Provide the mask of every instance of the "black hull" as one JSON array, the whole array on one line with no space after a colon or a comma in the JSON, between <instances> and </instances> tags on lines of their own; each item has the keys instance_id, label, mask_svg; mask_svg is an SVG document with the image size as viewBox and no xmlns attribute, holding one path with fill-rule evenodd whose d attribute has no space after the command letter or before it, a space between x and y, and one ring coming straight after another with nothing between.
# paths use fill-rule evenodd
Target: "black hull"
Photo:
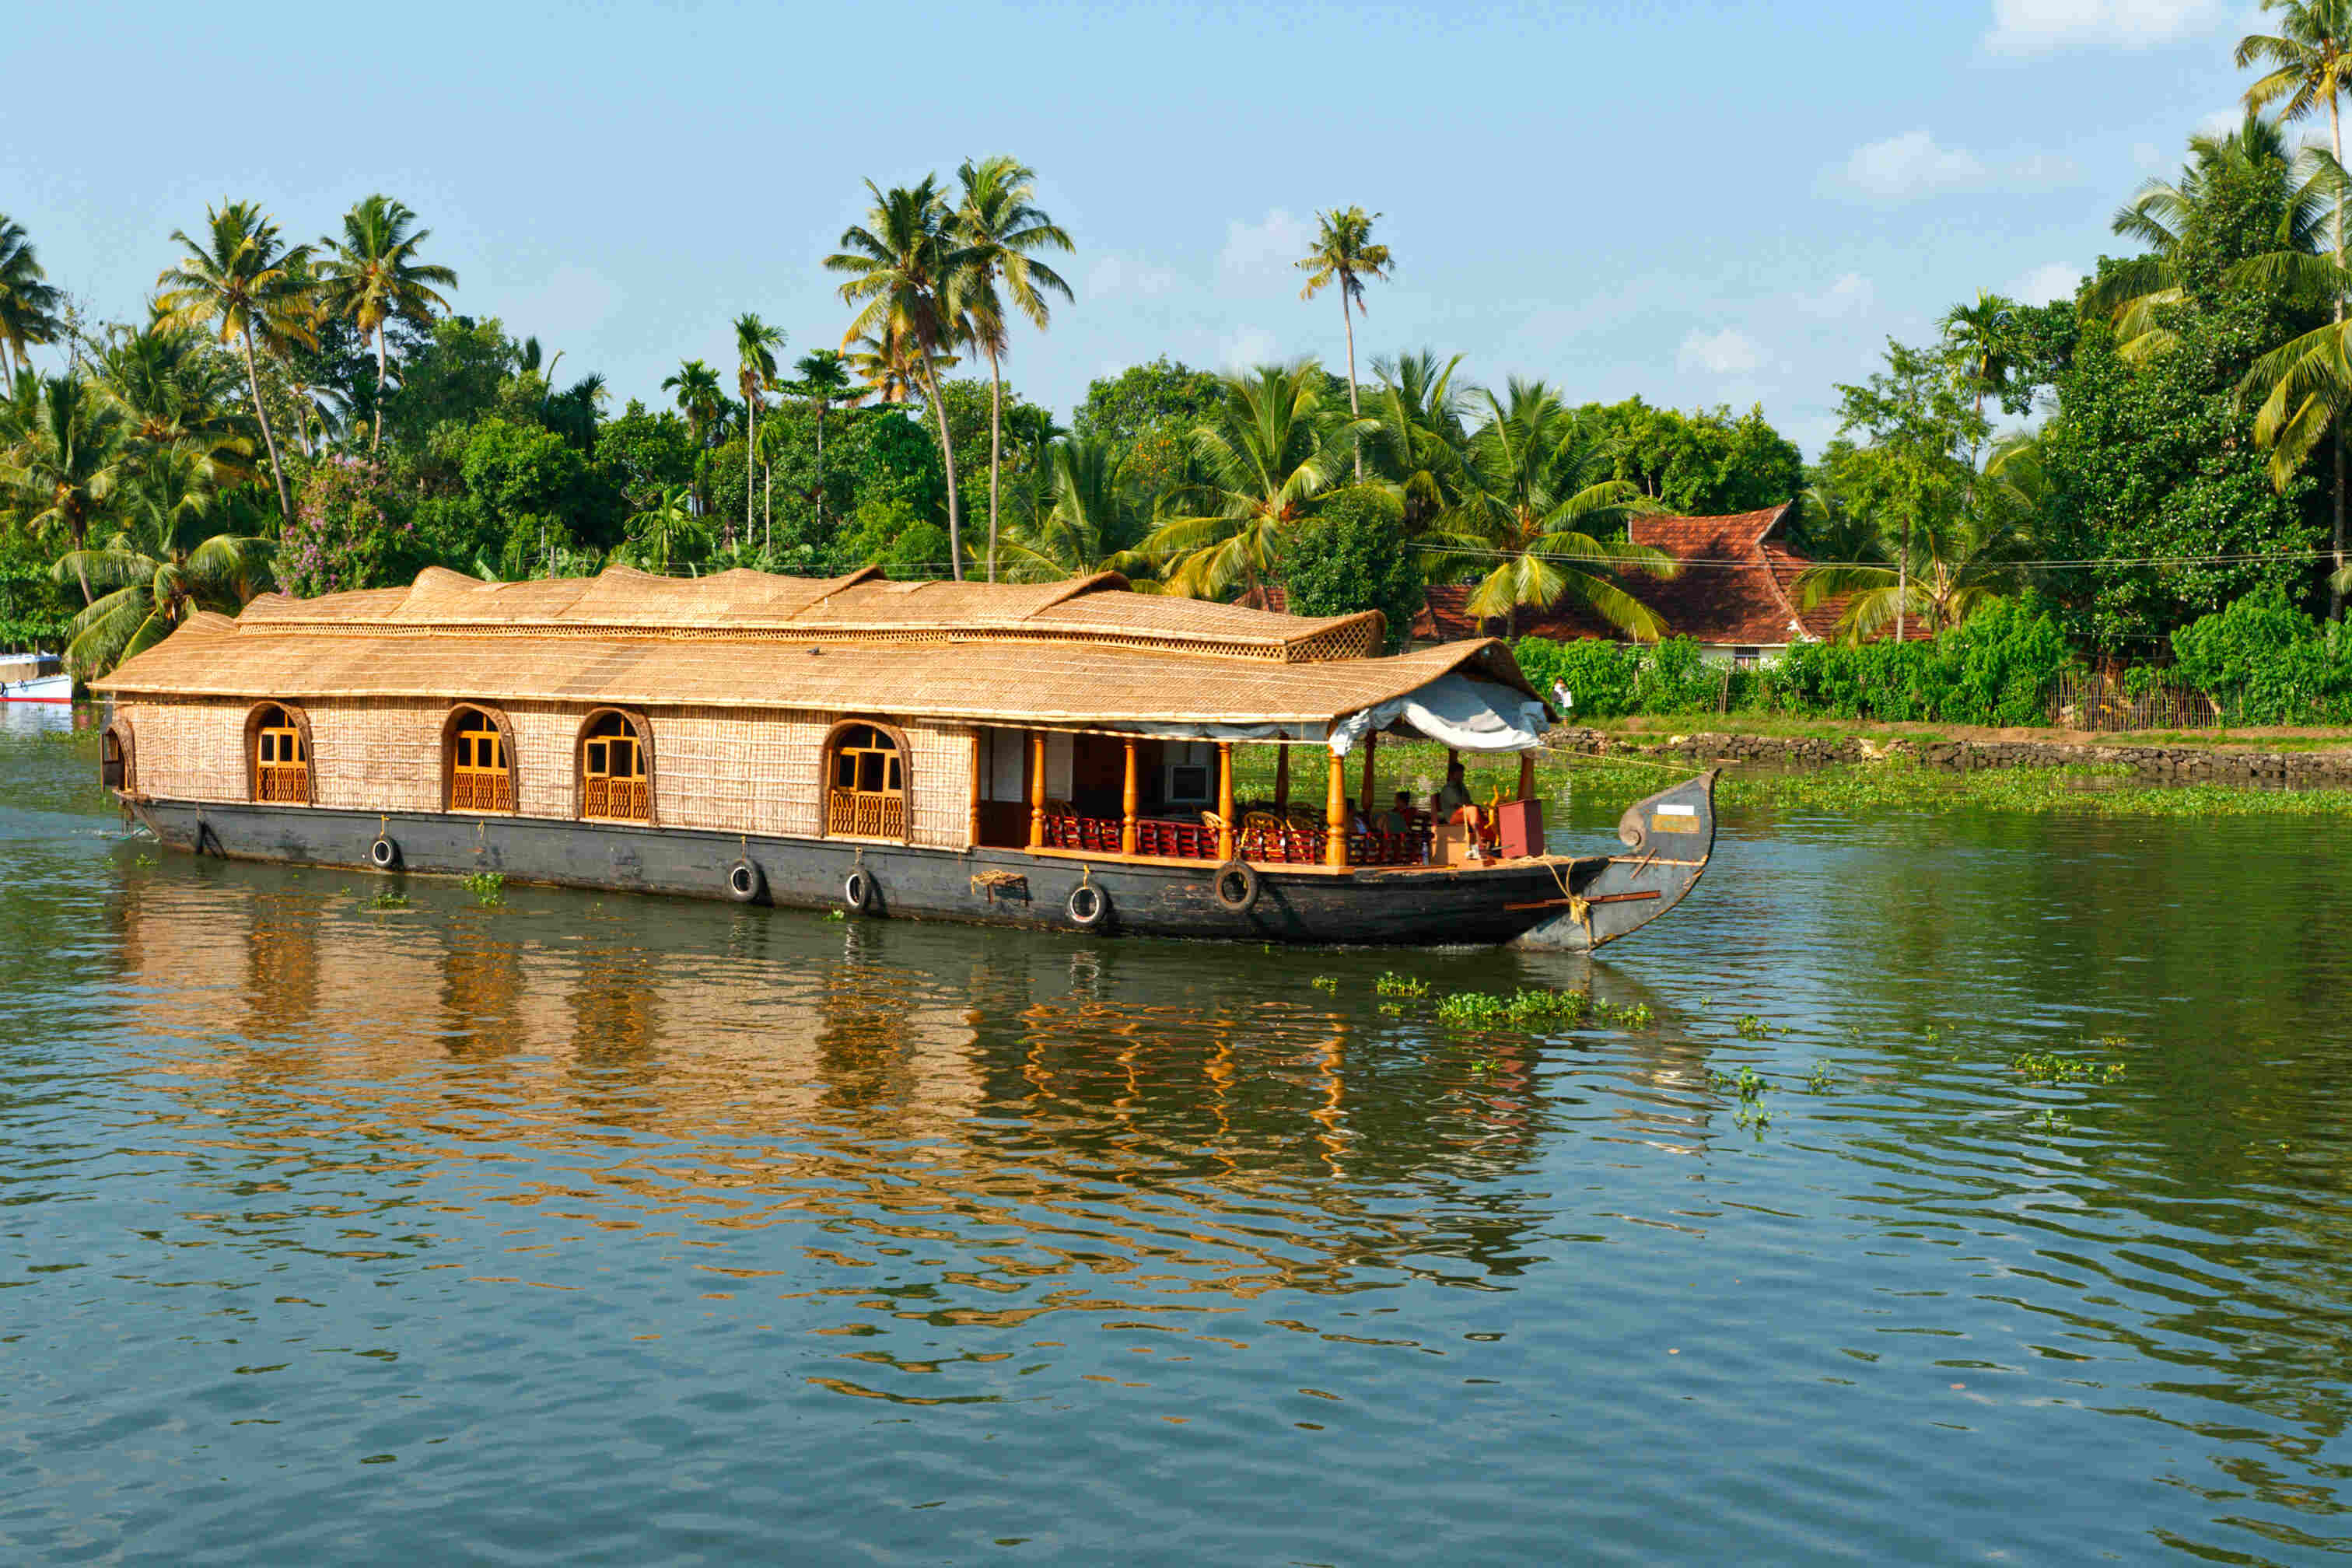
<instances>
[{"instance_id":1,"label":"black hull","mask_svg":"<svg viewBox=\"0 0 2352 1568\"><path fill-rule=\"evenodd\" d=\"M1326 944L1498 945L1559 924L1566 896L1610 879L1618 862L1607 857L1511 861L1483 868L1330 871L1261 868L1258 898L1247 910L1231 910L1216 900L1210 863L1084 859L990 847L963 851L531 817L355 812L331 808L149 800L128 803L162 842L176 849L236 858L376 871L370 851L381 834L397 847L397 871L446 877L495 871L513 882L730 900L730 871L747 860L758 875L750 901L805 908L845 908L849 873L863 869L873 889L865 914L1108 933ZM1098 925L1084 926L1071 915L1071 893L1084 883L1099 891L1108 907ZM1612 930L1580 942L1572 929L1565 939L1538 940L1542 947L1590 947L1622 932Z\"/></svg>"}]
</instances>

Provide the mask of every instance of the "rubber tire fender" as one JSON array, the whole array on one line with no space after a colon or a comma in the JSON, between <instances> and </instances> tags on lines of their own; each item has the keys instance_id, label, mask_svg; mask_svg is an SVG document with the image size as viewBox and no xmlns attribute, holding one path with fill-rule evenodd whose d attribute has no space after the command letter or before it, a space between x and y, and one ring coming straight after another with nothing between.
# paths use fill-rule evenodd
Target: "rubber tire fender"
<instances>
[{"instance_id":1,"label":"rubber tire fender","mask_svg":"<svg viewBox=\"0 0 2352 1568\"><path fill-rule=\"evenodd\" d=\"M764 879L759 867L745 857L733 863L727 872L727 888L730 899L740 903L749 903L758 900L764 889Z\"/></svg>"},{"instance_id":2,"label":"rubber tire fender","mask_svg":"<svg viewBox=\"0 0 2352 1568\"><path fill-rule=\"evenodd\" d=\"M369 851L370 863L379 870L391 870L398 868L403 863L399 845L387 835L380 833L371 844Z\"/></svg>"},{"instance_id":3,"label":"rubber tire fender","mask_svg":"<svg viewBox=\"0 0 2352 1568\"><path fill-rule=\"evenodd\" d=\"M1080 931L1095 931L1106 924L1110 913L1110 902L1104 889L1088 882L1083 882L1070 891L1066 906L1069 919Z\"/></svg>"},{"instance_id":4,"label":"rubber tire fender","mask_svg":"<svg viewBox=\"0 0 2352 1568\"><path fill-rule=\"evenodd\" d=\"M1229 911L1245 914L1253 909L1260 895L1261 882L1255 868L1237 858L1220 866L1213 876L1213 890L1219 904Z\"/></svg>"},{"instance_id":5,"label":"rubber tire fender","mask_svg":"<svg viewBox=\"0 0 2352 1568\"><path fill-rule=\"evenodd\" d=\"M843 885L843 901L849 913L864 915L873 912L878 900L878 893L872 872L861 864L853 867L845 878Z\"/></svg>"}]
</instances>

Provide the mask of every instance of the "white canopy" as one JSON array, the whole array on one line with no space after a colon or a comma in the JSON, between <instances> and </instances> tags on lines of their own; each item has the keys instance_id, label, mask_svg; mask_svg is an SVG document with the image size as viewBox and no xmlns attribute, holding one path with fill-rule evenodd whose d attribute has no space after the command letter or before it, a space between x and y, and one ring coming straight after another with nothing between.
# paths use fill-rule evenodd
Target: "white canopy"
<instances>
[{"instance_id":1,"label":"white canopy","mask_svg":"<svg viewBox=\"0 0 2352 1568\"><path fill-rule=\"evenodd\" d=\"M1334 755L1345 756L1367 732L1388 729L1401 721L1421 736L1462 752L1519 752L1538 748L1550 723L1544 704L1517 689L1455 672L1444 675L1403 696L1349 715L1333 727L1327 742Z\"/></svg>"}]
</instances>

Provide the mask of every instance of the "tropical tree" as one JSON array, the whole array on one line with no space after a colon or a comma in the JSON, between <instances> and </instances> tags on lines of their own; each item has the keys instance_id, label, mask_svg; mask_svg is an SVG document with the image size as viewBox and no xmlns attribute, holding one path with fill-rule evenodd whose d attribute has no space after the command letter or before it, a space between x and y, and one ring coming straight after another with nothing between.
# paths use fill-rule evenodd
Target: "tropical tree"
<instances>
[{"instance_id":1,"label":"tropical tree","mask_svg":"<svg viewBox=\"0 0 2352 1568\"><path fill-rule=\"evenodd\" d=\"M1123 473L1125 452L1109 439L1097 437L1056 440L1049 447L1045 460L1052 477L1051 505L1029 524L1010 529L1003 542L1006 580L1017 582L1056 581L1108 570L1122 573L1139 591L1158 592L1160 585L1149 580L1150 559L1132 545L1141 530L1133 496Z\"/></svg>"},{"instance_id":2,"label":"tropical tree","mask_svg":"<svg viewBox=\"0 0 2352 1568\"><path fill-rule=\"evenodd\" d=\"M1520 607L1549 608L1565 602L1580 604L1630 636L1654 641L1669 628L1622 584L1628 569L1673 577L1679 565L1665 552L1613 537L1613 527L1633 513L1655 508L1632 481L1609 477L1610 460L1601 445L1544 382L1511 379L1505 403L1484 392L1486 419L1470 437L1465 470L1466 497L1442 520L1435 542L1442 548L1495 553L1500 560L1476 584L1465 607L1481 619L1503 619L1507 636L1514 636Z\"/></svg>"},{"instance_id":3,"label":"tropical tree","mask_svg":"<svg viewBox=\"0 0 2352 1568\"><path fill-rule=\"evenodd\" d=\"M1318 213L1318 233L1308 254L1295 265L1310 274L1300 297L1308 300L1328 285L1338 284L1346 331L1350 416L1360 417L1356 374L1351 306L1356 313L1363 313L1364 279L1385 279L1392 262L1389 247L1370 243L1371 226L1381 215L1366 215L1359 205ZM1355 479L1362 480L1362 460L1360 453L1355 458Z\"/></svg>"},{"instance_id":4,"label":"tropical tree","mask_svg":"<svg viewBox=\"0 0 2352 1568\"><path fill-rule=\"evenodd\" d=\"M824 518L824 416L829 407L837 403L854 406L868 395L853 387L848 363L836 350L816 350L796 361L793 367L798 379L794 388L809 400L814 422L815 488L816 528L822 533Z\"/></svg>"},{"instance_id":5,"label":"tropical tree","mask_svg":"<svg viewBox=\"0 0 2352 1568\"><path fill-rule=\"evenodd\" d=\"M1838 627L1844 639L1856 643L1916 615L1932 633L1958 626L1976 612L2025 587L2028 574L2019 562L2030 556L2041 475L2037 444L2029 437L2006 442L1973 482L1946 493L1946 502L1906 534L1896 563L1831 563L1807 568L1791 584L1801 609L1811 610L1830 598L1848 596Z\"/></svg>"},{"instance_id":6,"label":"tropical tree","mask_svg":"<svg viewBox=\"0 0 2352 1568\"><path fill-rule=\"evenodd\" d=\"M1369 399L1375 429L1368 440L1381 480L1392 490L1408 537L1429 527L1465 494L1464 470L1467 442L1465 417L1470 396L1454 382L1464 356L1458 354L1442 362L1433 352L1423 350L1391 359L1376 358L1372 365L1381 387Z\"/></svg>"},{"instance_id":7,"label":"tropical tree","mask_svg":"<svg viewBox=\"0 0 2352 1568\"><path fill-rule=\"evenodd\" d=\"M1859 384L1841 384L1841 434L1864 433L1869 444L1854 450L1844 469L1848 498L1887 529L1898 581L1892 603L1897 641L1906 637L1912 597L1907 573L1924 547L1918 535L1962 511L1979 477L1961 454L1976 450L1989 433L1948 353L1908 348L1889 341L1886 369Z\"/></svg>"},{"instance_id":8,"label":"tropical tree","mask_svg":"<svg viewBox=\"0 0 2352 1568\"><path fill-rule=\"evenodd\" d=\"M723 396L719 373L698 357L682 362L679 370L661 382L662 390L674 392L676 405L687 418L693 444L698 448L706 446L711 426L719 417Z\"/></svg>"},{"instance_id":9,"label":"tropical tree","mask_svg":"<svg viewBox=\"0 0 2352 1568\"><path fill-rule=\"evenodd\" d=\"M193 454L182 454L156 464L124 487L121 499L132 524L99 548L72 551L52 568L56 579L111 590L89 603L69 625L66 659L76 674L88 680L163 639L195 610L212 610L234 616L257 595L272 587L275 542L267 538L204 531L218 508Z\"/></svg>"},{"instance_id":10,"label":"tropical tree","mask_svg":"<svg viewBox=\"0 0 2352 1568\"><path fill-rule=\"evenodd\" d=\"M64 299L60 290L46 281L46 275L22 226L4 214L0 214L0 344L8 350L7 367L11 374L26 365L28 346L54 342L59 328L58 310Z\"/></svg>"},{"instance_id":11,"label":"tropical tree","mask_svg":"<svg viewBox=\"0 0 2352 1568\"><path fill-rule=\"evenodd\" d=\"M1975 393L1977 413L1981 419L1986 395L2004 390L2012 369L2010 327L2016 311L2015 302L1988 290L1979 290L1976 304L1955 306L1946 316L1943 325L1946 344L1962 365L1967 382Z\"/></svg>"},{"instance_id":12,"label":"tropical tree","mask_svg":"<svg viewBox=\"0 0 2352 1568\"><path fill-rule=\"evenodd\" d=\"M765 391L774 383L778 373L775 352L784 344L785 333L763 322L757 314L746 312L734 322L739 360L739 385L747 411L745 537L751 530L754 487L753 475L758 439L758 413L763 404ZM772 518L771 503L767 543L772 544Z\"/></svg>"},{"instance_id":13,"label":"tropical tree","mask_svg":"<svg viewBox=\"0 0 2352 1568\"><path fill-rule=\"evenodd\" d=\"M292 516L288 487L264 404L255 346L257 331L274 339L305 340L309 333L302 318L310 304L303 284L310 247L283 246L277 225L252 202L226 203L209 211L202 243L176 229L171 237L187 249L181 261L159 275L160 305L175 324L215 326L221 341L240 340L255 413L270 462L282 516Z\"/></svg>"},{"instance_id":14,"label":"tropical tree","mask_svg":"<svg viewBox=\"0 0 2352 1568\"><path fill-rule=\"evenodd\" d=\"M125 420L127 438L139 449L195 452L200 458L202 484L220 489L251 479L254 446L249 423L240 412L233 361L194 331L157 318L142 332L118 331L96 355L95 373Z\"/></svg>"},{"instance_id":15,"label":"tropical tree","mask_svg":"<svg viewBox=\"0 0 2352 1568\"><path fill-rule=\"evenodd\" d=\"M1050 323L1049 293L1059 293L1065 300L1074 298L1066 281L1032 253L1047 249L1072 252L1072 240L1034 201L1034 171L1010 156L999 155L959 166L962 201L956 216L957 234L973 276L966 295L971 341L989 359L991 380L990 521L987 578L996 580L999 492L1002 445L1002 358L1008 346L1008 304L1043 331Z\"/></svg>"},{"instance_id":16,"label":"tropical tree","mask_svg":"<svg viewBox=\"0 0 2352 1568\"><path fill-rule=\"evenodd\" d=\"M363 338L373 338L377 362L375 418L370 451L380 447L383 436L383 408L388 369L384 326L394 316L425 323L434 310L448 310L448 301L436 289L457 287L457 274L446 266L418 262L415 252L432 232L415 228L415 215L403 204L380 193L368 195L343 216L341 238L330 236L320 241L323 253L317 268L322 286L322 302L330 313L349 319Z\"/></svg>"},{"instance_id":17,"label":"tropical tree","mask_svg":"<svg viewBox=\"0 0 2352 1568\"><path fill-rule=\"evenodd\" d=\"M879 336L863 333L845 342L845 364L869 390L862 395L876 396L883 405L903 405L922 395L923 370L920 354L906 333L886 331ZM936 368L943 373L960 363L959 356L941 354L935 357Z\"/></svg>"},{"instance_id":18,"label":"tropical tree","mask_svg":"<svg viewBox=\"0 0 2352 1568\"><path fill-rule=\"evenodd\" d=\"M1193 597L1220 598L1238 582L1255 592L1278 565L1285 537L1334 480L1333 456L1370 433L1371 421L1335 418L1323 408L1320 365L1309 359L1286 367L1268 367L1223 379L1223 400L1213 418L1196 425L1192 439L1194 458L1208 480L1180 492L1171 504L1180 514L1161 521L1142 546L1154 560L1174 564L1164 575L1170 592Z\"/></svg>"},{"instance_id":19,"label":"tropical tree","mask_svg":"<svg viewBox=\"0 0 2352 1568\"><path fill-rule=\"evenodd\" d=\"M838 292L844 302L861 307L842 339L845 350L863 335L884 350L895 346L912 356L919 365L925 399L933 416L945 472L951 571L959 581L963 574L960 506L954 452L939 386L938 362L966 312L964 295L975 275L935 176L928 175L914 187L895 187L886 194L869 180L865 184L874 201L866 222L844 230L838 251L825 258L826 268L847 275Z\"/></svg>"},{"instance_id":20,"label":"tropical tree","mask_svg":"<svg viewBox=\"0 0 2352 1568\"><path fill-rule=\"evenodd\" d=\"M707 527L692 510L689 491L686 486L673 486L662 490L653 504L632 516L626 523L631 551L642 567L667 574L675 564L690 564L709 552L711 541Z\"/></svg>"},{"instance_id":21,"label":"tropical tree","mask_svg":"<svg viewBox=\"0 0 2352 1568\"><path fill-rule=\"evenodd\" d=\"M66 374L42 378L37 403L30 412L27 429L1 473L15 491L26 531L37 533L52 530L63 533L71 552L86 550L93 522L100 519L123 474L127 449L125 421L120 410L79 372L69 370ZM78 575L87 605L94 597L89 581Z\"/></svg>"}]
</instances>

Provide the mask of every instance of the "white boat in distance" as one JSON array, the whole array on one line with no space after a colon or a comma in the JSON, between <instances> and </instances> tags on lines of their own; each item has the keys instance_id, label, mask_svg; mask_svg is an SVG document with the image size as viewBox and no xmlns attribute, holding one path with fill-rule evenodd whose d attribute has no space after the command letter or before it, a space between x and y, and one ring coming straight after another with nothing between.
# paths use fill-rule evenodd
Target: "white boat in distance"
<instances>
[{"instance_id":1,"label":"white boat in distance","mask_svg":"<svg viewBox=\"0 0 2352 1568\"><path fill-rule=\"evenodd\" d=\"M69 703L72 698L72 677L61 669L61 661L56 654L37 653L0 654L0 701Z\"/></svg>"}]
</instances>

